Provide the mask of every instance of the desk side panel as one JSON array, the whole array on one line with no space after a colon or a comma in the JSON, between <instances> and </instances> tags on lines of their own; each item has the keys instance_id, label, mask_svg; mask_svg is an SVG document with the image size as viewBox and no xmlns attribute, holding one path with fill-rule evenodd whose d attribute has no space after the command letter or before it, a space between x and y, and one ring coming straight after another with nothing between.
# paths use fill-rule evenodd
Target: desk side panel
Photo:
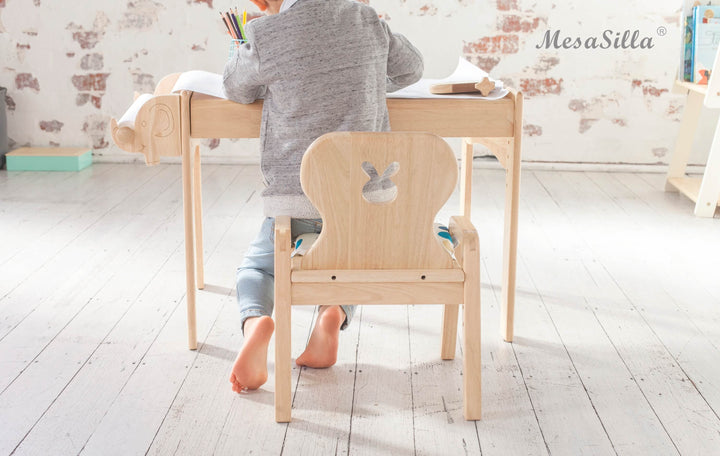
<instances>
[{"instance_id":1,"label":"desk side panel","mask_svg":"<svg viewBox=\"0 0 720 456\"><path fill-rule=\"evenodd\" d=\"M223 99L194 95L191 101L191 137L196 138L259 138L263 103L260 99L252 104L242 104Z\"/></svg>"},{"instance_id":2,"label":"desk side panel","mask_svg":"<svg viewBox=\"0 0 720 456\"><path fill-rule=\"evenodd\" d=\"M441 99L387 99L392 131L427 131L443 137L512 137L514 124L514 101L508 97L499 100ZM216 98L196 96L191 100L191 138L259 138L262 109L262 100L246 105Z\"/></svg>"},{"instance_id":3,"label":"desk side panel","mask_svg":"<svg viewBox=\"0 0 720 456\"><path fill-rule=\"evenodd\" d=\"M387 99L392 131L427 131L443 137L513 137L514 109L514 101L508 97L494 101L463 99Z\"/></svg>"}]
</instances>

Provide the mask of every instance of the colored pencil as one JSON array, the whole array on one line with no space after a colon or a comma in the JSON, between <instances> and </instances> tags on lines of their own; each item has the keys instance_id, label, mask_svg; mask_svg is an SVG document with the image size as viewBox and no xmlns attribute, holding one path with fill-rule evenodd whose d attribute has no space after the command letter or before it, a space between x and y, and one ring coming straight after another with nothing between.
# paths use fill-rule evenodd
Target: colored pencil
<instances>
[{"instance_id":1,"label":"colored pencil","mask_svg":"<svg viewBox=\"0 0 720 456\"><path fill-rule=\"evenodd\" d=\"M233 23L237 30L239 34L238 38L241 39L245 39L244 32L242 26L239 21L237 15L232 12L232 9L229 14L231 17L233 21Z\"/></svg>"},{"instance_id":2,"label":"colored pencil","mask_svg":"<svg viewBox=\"0 0 720 456\"><path fill-rule=\"evenodd\" d=\"M236 25L230 14L231 13L225 13L228 21L232 27L234 31L235 39L241 39L239 30Z\"/></svg>"},{"instance_id":3,"label":"colored pencil","mask_svg":"<svg viewBox=\"0 0 720 456\"><path fill-rule=\"evenodd\" d=\"M228 25L227 19L223 14L221 11L220 14L229 34L234 38L234 33L231 29L229 23Z\"/></svg>"},{"instance_id":4,"label":"colored pencil","mask_svg":"<svg viewBox=\"0 0 720 456\"><path fill-rule=\"evenodd\" d=\"M241 22L240 19L239 14L236 12L234 15L238 24L239 29L242 36L242 39L246 40L247 38L245 33L244 26Z\"/></svg>"}]
</instances>

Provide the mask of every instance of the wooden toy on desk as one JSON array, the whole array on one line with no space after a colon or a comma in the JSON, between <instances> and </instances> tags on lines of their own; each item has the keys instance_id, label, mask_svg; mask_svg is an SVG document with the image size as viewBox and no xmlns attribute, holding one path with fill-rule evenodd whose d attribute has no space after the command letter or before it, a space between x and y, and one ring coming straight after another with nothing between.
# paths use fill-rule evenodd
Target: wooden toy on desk
<instances>
[{"instance_id":1,"label":"wooden toy on desk","mask_svg":"<svg viewBox=\"0 0 720 456\"><path fill-rule=\"evenodd\" d=\"M495 87L495 83L486 76L481 82L477 83L473 82L459 83L451 83L435 84L430 87L430 92L433 94L447 94L480 92L482 96L487 96Z\"/></svg>"},{"instance_id":2,"label":"wooden toy on desk","mask_svg":"<svg viewBox=\"0 0 720 456\"><path fill-rule=\"evenodd\" d=\"M484 96L488 96L491 91L495 89L495 82L491 81L489 78L485 77L482 81L476 84L475 83L475 88Z\"/></svg>"}]
</instances>

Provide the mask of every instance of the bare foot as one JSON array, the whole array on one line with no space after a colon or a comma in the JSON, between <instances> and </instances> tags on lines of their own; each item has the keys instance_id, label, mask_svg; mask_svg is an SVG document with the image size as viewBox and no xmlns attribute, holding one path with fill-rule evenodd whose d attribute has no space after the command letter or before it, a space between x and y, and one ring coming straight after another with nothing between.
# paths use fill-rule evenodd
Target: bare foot
<instances>
[{"instance_id":1,"label":"bare foot","mask_svg":"<svg viewBox=\"0 0 720 456\"><path fill-rule=\"evenodd\" d=\"M245 338L243 345L232 368L232 372L229 379L232 384L232 390L239 393L245 390L253 390L258 388L267 381L267 355L269 342L274 329L274 322L270 317L266 316L248 318L245 322L244 330Z\"/></svg>"},{"instance_id":2,"label":"bare foot","mask_svg":"<svg viewBox=\"0 0 720 456\"><path fill-rule=\"evenodd\" d=\"M340 328L345 319L345 312L338 306L327 307L323 306L320 310L316 323L305 351L296 359L297 366L305 366L315 368L325 368L334 365L337 359L338 343Z\"/></svg>"}]
</instances>

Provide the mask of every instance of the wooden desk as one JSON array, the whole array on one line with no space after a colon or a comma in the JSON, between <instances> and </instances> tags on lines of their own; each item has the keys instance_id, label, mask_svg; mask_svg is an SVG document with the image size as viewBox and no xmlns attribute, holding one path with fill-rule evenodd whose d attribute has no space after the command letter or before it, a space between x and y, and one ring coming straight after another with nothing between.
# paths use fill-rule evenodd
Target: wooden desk
<instances>
[{"instance_id":1,"label":"wooden desk","mask_svg":"<svg viewBox=\"0 0 720 456\"><path fill-rule=\"evenodd\" d=\"M720 124L716 129L711 149L709 153L705 171L703 177L688 177L685 173L687 164L708 86L676 80L672 92L686 95L687 99L675 148L671 156L665 187L665 191L679 191L695 203L694 215L704 217L713 217L717 206L720 205L719 199L720 191Z\"/></svg>"},{"instance_id":2,"label":"wooden desk","mask_svg":"<svg viewBox=\"0 0 720 456\"><path fill-rule=\"evenodd\" d=\"M198 140L204 138L258 138L260 131L262 101L247 105L185 91L178 94L169 93L179 74L164 77L155 90L156 97L144 104L135 119L135 129L119 128L113 118L112 131L114 142L124 150L143 153L148 164L159 163L159 156L182 156L183 199L185 223L186 275L189 349L196 349L196 288L204 288L202 233L201 163ZM460 214L470 216L472 185L472 144L479 143L489 148L506 170L505 224L503 258L501 317L501 334L505 341L512 341L515 287L523 100L522 93L512 91L506 97L495 101L463 99L387 99L392 131L428 131L444 137L463 137L461 175Z\"/></svg>"}]
</instances>

